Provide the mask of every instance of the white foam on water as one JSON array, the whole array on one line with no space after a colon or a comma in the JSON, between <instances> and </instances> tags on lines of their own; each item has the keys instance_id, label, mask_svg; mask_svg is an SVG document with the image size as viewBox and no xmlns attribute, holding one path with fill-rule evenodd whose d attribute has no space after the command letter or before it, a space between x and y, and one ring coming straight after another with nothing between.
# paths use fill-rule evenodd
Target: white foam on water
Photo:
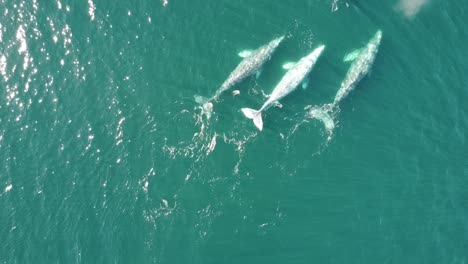
<instances>
[{"instance_id":1,"label":"white foam on water","mask_svg":"<svg viewBox=\"0 0 468 264\"><path fill-rule=\"evenodd\" d=\"M155 222L159 219L157 218L168 216L172 214L177 208L177 195L174 195L171 200L173 200L173 204L171 207L171 203L167 200L165 199L161 199L161 203L159 207L143 211L143 216L145 220L149 223L153 224L156 229L157 223Z\"/></svg>"},{"instance_id":2,"label":"white foam on water","mask_svg":"<svg viewBox=\"0 0 468 264\"><path fill-rule=\"evenodd\" d=\"M215 133L210 143L207 147L206 155L208 155L214 150L216 146L216 142L217 134Z\"/></svg>"},{"instance_id":3,"label":"white foam on water","mask_svg":"<svg viewBox=\"0 0 468 264\"><path fill-rule=\"evenodd\" d=\"M162 152L170 158L174 160L181 159L189 159L192 164L186 173L185 183L192 179L193 174L199 174L199 170L205 160L209 157L216 147L219 136L212 128L212 122L217 120L215 118L209 119L204 115L202 111L198 111L197 107L193 112L183 109L180 114L184 115L183 119L190 118L187 114L192 114L192 116L196 130L191 139L181 140L174 144L169 143L170 141L167 137L163 139L162 146Z\"/></svg>"},{"instance_id":4,"label":"white foam on water","mask_svg":"<svg viewBox=\"0 0 468 264\"><path fill-rule=\"evenodd\" d=\"M117 134L115 138L116 140L116 146L120 145L123 141L123 135L124 135L122 126L125 120L125 117L122 117L119 121L117 127L116 132L117 130ZM119 113L120 115L120 111L119 109Z\"/></svg>"},{"instance_id":5,"label":"white foam on water","mask_svg":"<svg viewBox=\"0 0 468 264\"><path fill-rule=\"evenodd\" d=\"M327 141L330 141L332 138L334 130L336 126L336 121L337 115L339 112L339 108L331 104L324 104L326 105L318 106L308 106L304 108L308 111L306 111L306 118L309 119L317 119L323 122L323 124L328 134Z\"/></svg>"},{"instance_id":6,"label":"white foam on water","mask_svg":"<svg viewBox=\"0 0 468 264\"><path fill-rule=\"evenodd\" d=\"M333 0L332 7L332 12L334 12L338 10L338 5L337 4L339 0Z\"/></svg>"},{"instance_id":7,"label":"white foam on water","mask_svg":"<svg viewBox=\"0 0 468 264\"><path fill-rule=\"evenodd\" d=\"M258 135L258 131L256 131L239 139L235 133L231 133L234 135L229 136L225 134L223 134L223 138L225 143L230 144L232 144L236 146L236 151L238 154L238 160L233 169L234 176L239 174L239 168L242 162L245 150L246 145L250 140L254 138Z\"/></svg>"},{"instance_id":8,"label":"white foam on water","mask_svg":"<svg viewBox=\"0 0 468 264\"><path fill-rule=\"evenodd\" d=\"M4 190L5 193L9 192L9 190L10 192L13 187L13 185L9 184L11 185L7 185Z\"/></svg>"},{"instance_id":9,"label":"white foam on water","mask_svg":"<svg viewBox=\"0 0 468 264\"><path fill-rule=\"evenodd\" d=\"M156 174L154 168L155 167L151 167L149 171L144 175L142 179L139 180L139 184L143 186L142 187L143 192L147 194L148 192L149 182L149 178L155 176Z\"/></svg>"},{"instance_id":10,"label":"white foam on water","mask_svg":"<svg viewBox=\"0 0 468 264\"><path fill-rule=\"evenodd\" d=\"M2 75L5 82L8 80L8 76L6 71L7 65L7 60L5 56L6 55L2 55L1 57L0 55L0 74Z\"/></svg>"}]
</instances>

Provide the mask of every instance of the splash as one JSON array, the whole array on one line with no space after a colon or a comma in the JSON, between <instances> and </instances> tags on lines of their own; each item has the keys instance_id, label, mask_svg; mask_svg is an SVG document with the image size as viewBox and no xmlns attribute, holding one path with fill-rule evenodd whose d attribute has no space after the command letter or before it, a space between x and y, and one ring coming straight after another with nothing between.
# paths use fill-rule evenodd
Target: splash
<instances>
[{"instance_id":1,"label":"splash","mask_svg":"<svg viewBox=\"0 0 468 264\"><path fill-rule=\"evenodd\" d=\"M295 120L295 124L290 128L288 132L284 135L280 132L280 136L285 142L285 153L289 153L290 151L297 152L297 143L302 144L301 140L297 141L298 138L302 138L302 136L306 135L310 136L310 131L302 131L304 126L309 127L310 119L318 119L325 123L324 119L327 120L333 124L333 127L329 127L325 126L325 131L323 130L318 131L321 139L322 138L325 140L318 140L316 145L311 145L307 146L308 155L315 156L320 155L325 148L329 145L327 144L331 141L333 134L333 129L335 126L334 117L335 119L335 112L331 111L334 109L329 109L325 107L326 105L320 107L316 106L308 106L305 108L306 112L305 114L297 114ZM323 118L326 114L330 118L328 119ZM318 114L320 110L322 113Z\"/></svg>"},{"instance_id":2,"label":"splash","mask_svg":"<svg viewBox=\"0 0 468 264\"><path fill-rule=\"evenodd\" d=\"M211 125L211 116L207 116L206 113L202 107L199 107L200 111L195 110L193 114L194 124L199 130L193 134L191 141L188 142L182 141L176 146L171 146L167 144L167 138L165 138L165 142L163 146L163 152L169 155L172 159L176 159L178 157L195 158L195 163L203 160L213 152L216 146L216 139L218 135L210 129ZM188 113L188 110L183 110L182 113Z\"/></svg>"},{"instance_id":3,"label":"splash","mask_svg":"<svg viewBox=\"0 0 468 264\"><path fill-rule=\"evenodd\" d=\"M334 12L338 11L339 7L338 4L339 0L333 0L332 4L331 11ZM349 5L346 1L345 3L346 7L349 7Z\"/></svg>"},{"instance_id":4,"label":"splash","mask_svg":"<svg viewBox=\"0 0 468 264\"><path fill-rule=\"evenodd\" d=\"M239 174L239 168L242 162L243 157L245 150L245 145L252 139L257 136L258 132L254 132L252 133L247 135L240 139L237 139L235 134L229 136L225 134L223 134L223 138L225 143L228 144L232 144L236 146L236 151L238 154L238 160L236 164L233 169L234 176Z\"/></svg>"},{"instance_id":5,"label":"splash","mask_svg":"<svg viewBox=\"0 0 468 264\"><path fill-rule=\"evenodd\" d=\"M173 196L173 204L171 205L166 199L162 198L159 204L159 207L143 211L143 216L146 222L153 224L156 229L157 225L157 222L158 218L171 215L176 209L177 211L177 203L176 199L177 195Z\"/></svg>"},{"instance_id":6,"label":"splash","mask_svg":"<svg viewBox=\"0 0 468 264\"><path fill-rule=\"evenodd\" d=\"M201 113L195 112L193 116L196 121L195 125L199 126L200 131L195 133L192 138L192 143L195 144L191 146L195 147L200 146L199 151L200 155L198 156L196 161L200 161L202 159L206 158L209 154L213 152L216 146L216 140L217 136L218 136L216 132L210 131L210 125L211 113L209 116L205 111L205 109L201 109ZM206 118L203 117L206 115Z\"/></svg>"},{"instance_id":7,"label":"splash","mask_svg":"<svg viewBox=\"0 0 468 264\"><path fill-rule=\"evenodd\" d=\"M411 18L415 16L422 8L422 7L428 3L428 0L399 0L399 2L397 6L397 9L401 11L406 17Z\"/></svg>"},{"instance_id":8,"label":"splash","mask_svg":"<svg viewBox=\"0 0 468 264\"><path fill-rule=\"evenodd\" d=\"M330 141L333 135L333 131L335 127L335 119L337 116L338 111L339 113L339 108L337 107L333 104L326 104L322 106L308 106L304 109L307 110L306 115L309 118L317 119L323 122L323 123L328 134L327 142L328 141Z\"/></svg>"},{"instance_id":9,"label":"splash","mask_svg":"<svg viewBox=\"0 0 468 264\"><path fill-rule=\"evenodd\" d=\"M191 113L196 131L190 140L181 140L177 143L171 145L168 138L164 138L162 150L168 157L175 160L181 158L183 158L191 160L191 164L184 182L188 182L193 176L198 174L201 167L203 167L203 163L215 150L219 141L229 145L234 145L234 149L238 156L236 164L233 168L233 175L239 174L239 168L241 164L247 143L259 134L255 131L247 134L243 132L235 131L227 131L220 133L214 130L214 126L218 120L216 115L207 117L205 109L201 106L197 106L194 111L184 110L180 113Z\"/></svg>"}]
</instances>

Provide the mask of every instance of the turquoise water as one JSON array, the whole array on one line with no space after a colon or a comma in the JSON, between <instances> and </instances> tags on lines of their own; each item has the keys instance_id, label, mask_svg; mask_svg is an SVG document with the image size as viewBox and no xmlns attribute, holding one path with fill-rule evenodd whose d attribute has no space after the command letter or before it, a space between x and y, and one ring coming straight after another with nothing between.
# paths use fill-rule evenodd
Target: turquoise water
<instances>
[{"instance_id":1,"label":"turquoise water","mask_svg":"<svg viewBox=\"0 0 468 264\"><path fill-rule=\"evenodd\" d=\"M0 32L0 238L0 263L468 263L468 104L468 32L465 28L468 2L429 0L342 1L320 0L270 1L126 1L1 1ZM320 121L308 117L305 107L331 103L350 65L342 60L346 54L365 45L379 28L384 35L372 71L341 104L331 139ZM287 36L257 80L254 76L236 86L237 97L228 92L214 106L214 114L208 121L192 98L196 94L211 96L241 60L237 55L242 50L256 48L283 34ZM258 108L284 74L283 63L299 59L321 44L327 48L311 73L307 90L298 89L264 114L264 130L260 133L240 111L242 107Z\"/></svg>"}]
</instances>

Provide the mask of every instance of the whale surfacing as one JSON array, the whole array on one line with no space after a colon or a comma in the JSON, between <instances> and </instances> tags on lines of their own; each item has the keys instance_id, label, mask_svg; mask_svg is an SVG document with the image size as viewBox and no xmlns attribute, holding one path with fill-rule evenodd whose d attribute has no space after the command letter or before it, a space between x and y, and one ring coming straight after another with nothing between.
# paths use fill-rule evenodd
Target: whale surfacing
<instances>
[{"instance_id":1,"label":"whale surfacing","mask_svg":"<svg viewBox=\"0 0 468 264\"><path fill-rule=\"evenodd\" d=\"M215 93L211 98L206 98L201 96L195 95L195 101L200 104L204 106L203 109L208 109L203 105L209 104L213 101L218 99L222 93L228 90L246 78L258 72L265 63L269 60L276 49L283 40L285 36L282 36L275 39L253 51L245 52L241 52L242 57L245 57L239 64L231 73L221 86ZM212 106L210 109L212 110Z\"/></svg>"},{"instance_id":2,"label":"whale surfacing","mask_svg":"<svg viewBox=\"0 0 468 264\"><path fill-rule=\"evenodd\" d=\"M345 78L341 85L341 86L335 97L334 102L335 106L337 104L349 94L369 71L375 59L382 36L382 32L379 30L369 42L362 50L357 56L351 66L347 73Z\"/></svg>"},{"instance_id":3,"label":"whale surfacing","mask_svg":"<svg viewBox=\"0 0 468 264\"><path fill-rule=\"evenodd\" d=\"M375 60L382 37L382 31L379 29L366 46L359 50L359 53L355 56L354 60L347 73L334 99L333 103L325 105L321 107L318 106L309 108L308 113L309 117L321 120L324 124L327 130L331 133L335 125L332 115L334 111L338 106L338 105L357 85L367 74L370 70Z\"/></svg>"},{"instance_id":4,"label":"whale surfacing","mask_svg":"<svg viewBox=\"0 0 468 264\"><path fill-rule=\"evenodd\" d=\"M264 110L268 109L271 105L280 100L287 95L296 89L297 87L304 79L311 70L324 50L325 46L321 44L321 46L317 48L308 55L304 57L298 62L290 69L286 73L278 84L274 89L268 99L262 106L259 110L256 110L248 108L242 108L241 110L246 117L253 120L255 126L262 132L263 127L263 123L261 114Z\"/></svg>"}]
</instances>

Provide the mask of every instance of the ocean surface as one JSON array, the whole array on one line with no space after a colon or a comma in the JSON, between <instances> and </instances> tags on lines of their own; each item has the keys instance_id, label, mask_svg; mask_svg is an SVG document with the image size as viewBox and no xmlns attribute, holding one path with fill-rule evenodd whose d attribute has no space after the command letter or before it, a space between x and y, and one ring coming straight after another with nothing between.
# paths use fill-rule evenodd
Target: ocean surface
<instances>
[{"instance_id":1,"label":"ocean surface","mask_svg":"<svg viewBox=\"0 0 468 264\"><path fill-rule=\"evenodd\" d=\"M468 32L467 28L468 1L420 0L296 0L292 1L252 0L181 1L177 0L125 1L95 0L0 0L0 263L403 263L468 263ZM336 127L330 133L319 120L310 118L306 109L332 102L351 64L342 60L349 52L365 46L378 29L384 33L377 56L370 72L340 104L335 117ZM239 110L244 107L258 109L285 73L282 64L299 59L323 43L327 47L310 74L308 89L299 88L281 101L282 107L272 107L263 114L264 128L261 132ZM208 119L194 99L194 95L212 96L240 61L238 52L256 48L281 35L287 36L257 77L252 76L222 95L214 105L213 115Z\"/></svg>"}]
</instances>

